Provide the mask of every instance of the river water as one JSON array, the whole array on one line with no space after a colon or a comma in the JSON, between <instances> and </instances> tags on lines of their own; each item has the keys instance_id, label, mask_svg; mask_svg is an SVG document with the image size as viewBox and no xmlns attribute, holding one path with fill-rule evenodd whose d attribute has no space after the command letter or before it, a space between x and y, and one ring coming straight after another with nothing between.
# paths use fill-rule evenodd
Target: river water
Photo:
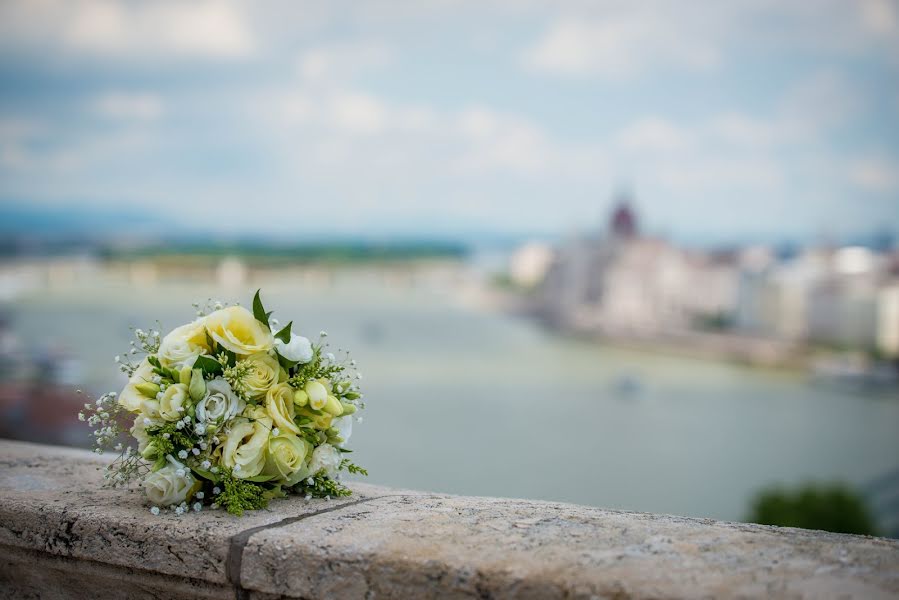
<instances>
[{"instance_id":1,"label":"river water","mask_svg":"<svg viewBox=\"0 0 899 600\"><path fill-rule=\"evenodd\" d=\"M899 400L894 393L867 397L811 385L803 375L751 369L727 364L615 349L552 334L528 322L464 306L443 288L348 275L312 286L265 282L265 302L283 321L294 319L295 330L315 338L320 328L328 331L333 348L350 347L361 368L368 407L353 434L354 459L369 469L373 483L454 493L556 500L607 507L737 520L744 517L751 494L767 484L839 479L858 485L899 466ZM87 281L23 294L11 306L13 328L24 342L65 347L83 357L85 387L94 391L121 387L112 357L128 347L129 326L151 327L157 317L168 330L192 318L191 302L213 295L248 304L254 287L230 292L186 282L137 288L112 281Z\"/></svg>"}]
</instances>

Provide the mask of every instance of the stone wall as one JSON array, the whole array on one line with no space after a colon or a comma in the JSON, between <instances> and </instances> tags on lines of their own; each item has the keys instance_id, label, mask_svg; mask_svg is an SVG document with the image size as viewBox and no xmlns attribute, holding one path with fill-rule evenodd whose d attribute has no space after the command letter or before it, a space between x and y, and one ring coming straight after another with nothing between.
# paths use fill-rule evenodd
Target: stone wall
<instances>
[{"instance_id":1,"label":"stone wall","mask_svg":"<svg viewBox=\"0 0 899 600\"><path fill-rule=\"evenodd\" d=\"M876 538L608 510L557 503L433 494L357 484L353 498L327 501L295 498L273 502L269 510L252 512L239 519L219 511L153 517L137 491L101 489L103 458L78 450L0 441L0 597L58 598L519 598L839 597L878 598L899 597L899 541Z\"/></svg>"}]
</instances>

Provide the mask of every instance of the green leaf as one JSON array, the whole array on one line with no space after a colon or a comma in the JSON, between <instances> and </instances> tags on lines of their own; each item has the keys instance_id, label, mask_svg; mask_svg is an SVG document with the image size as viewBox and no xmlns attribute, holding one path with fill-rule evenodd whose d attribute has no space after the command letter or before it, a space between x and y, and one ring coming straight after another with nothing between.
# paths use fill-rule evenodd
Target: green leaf
<instances>
[{"instance_id":1,"label":"green leaf","mask_svg":"<svg viewBox=\"0 0 899 600\"><path fill-rule=\"evenodd\" d=\"M291 368L299 363L296 361L291 361L285 358L276 350L276 355L279 363L283 368L289 372Z\"/></svg>"},{"instance_id":2,"label":"green leaf","mask_svg":"<svg viewBox=\"0 0 899 600\"><path fill-rule=\"evenodd\" d=\"M270 313L266 313L261 300L260 295L261 290L257 290L252 302L253 314L256 319L265 325L270 328L268 317Z\"/></svg>"},{"instance_id":3,"label":"green leaf","mask_svg":"<svg viewBox=\"0 0 899 600\"><path fill-rule=\"evenodd\" d=\"M274 335L275 338L281 341L286 344L290 342L291 333L292 321Z\"/></svg>"},{"instance_id":4,"label":"green leaf","mask_svg":"<svg viewBox=\"0 0 899 600\"><path fill-rule=\"evenodd\" d=\"M214 483L218 483L221 481L221 477L209 471L199 468L195 467L191 469L197 474L197 475Z\"/></svg>"},{"instance_id":5,"label":"green leaf","mask_svg":"<svg viewBox=\"0 0 899 600\"><path fill-rule=\"evenodd\" d=\"M205 376L216 375L223 372L223 366L215 359L205 355L199 355L193 366L202 370Z\"/></svg>"},{"instance_id":6,"label":"green leaf","mask_svg":"<svg viewBox=\"0 0 899 600\"><path fill-rule=\"evenodd\" d=\"M258 476L246 478L243 478L243 481L258 483L262 483L267 482L275 478L275 476L271 475L258 475Z\"/></svg>"}]
</instances>

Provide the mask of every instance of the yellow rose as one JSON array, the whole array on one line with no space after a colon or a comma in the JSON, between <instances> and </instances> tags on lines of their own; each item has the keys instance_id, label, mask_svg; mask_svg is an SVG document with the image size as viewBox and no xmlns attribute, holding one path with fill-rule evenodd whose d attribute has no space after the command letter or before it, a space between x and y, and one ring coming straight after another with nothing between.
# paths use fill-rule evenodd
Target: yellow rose
<instances>
[{"instance_id":1,"label":"yellow rose","mask_svg":"<svg viewBox=\"0 0 899 600\"><path fill-rule=\"evenodd\" d=\"M293 420L295 413L293 398L293 388L285 382L274 386L269 389L266 395L266 408L269 416L273 419L275 426L284 431L287 431L295 434L299 432L299 429Z\"/></svg>"},{"instance_id":2,"label":"yellow rose","mask_svg":"<svg viewBox=\"0 0 899 600\"><path fill-rule=\"evenodd\" d=\"M207 339L204 320L198 320L174 329L162 339L157 355L162 364L169 367L175 367L192 366L199 355L208 353L210 350Z\"/></svg>"},{"instance_id":3,"label":"yellow rose","mask_svg":"<svg viewBox=\"0 0 899 600\"><path fill-rule=\"evenodd\" d=\"M172 384L163 392L163 396L159 402L159 414L164 420L173 422L182 419L186 411L190 404L189 390L187 385L178 383L179 384Z\"/></svg>"},{"instance_id":4,"label":"yellow rose","mask_svg":"<svg viewBox=\"0 0 899 600\"><path fill-rule=\"evenodd\" d=\"M310 474L306 461L312 450L311 444L290 433L283 433L271 438L268 443L268 457L262 473L276 477L278 481L290 486L294 485L303 478Z\"/></svg>"},{"instance_id":5,"label":"yellow rose","mask_svg":"<svg viewBox=\"0 0 899 600\"><path fill-rule=\"evenodd\" d=\"M280 367L276 359L266 353L262 353L254 354L246 358L243 362L247 363L250 367L249 371L243 380L246 388L246 395L250 400L258 401L265 397L268 390L277 383L280 375Z\"/></svg>"},{"instance_id":6,"label":"yellow rose","mask_svg":"<svg viewBox=\"0 0 899 600\"><path fill-rule=\"evenodd\" d=\"M149 397L135 386L152 383L153 374L153 368L145 358L139 365L118 397L118 403L131 413L140 410L142 402Z\"/></svg>"},{"instance_id":7,"label":"yellow rose","mask_svg":"<svg viewBox=\"0 0 899 600\"><path fill-rule=\"evenodd\" d=\"M237 418L227 433L221 454L221 463L226 467L231 469L234 476L238 478L247 478L254 477L260 474L266 462L269 436L272 426L272 420L260 407L249 407L244 413L244 417Z\"/></svg>"},{"instance_id":8,"label":"yellow rose","mask_svg":"<svg viewBox=\"0 0 899 600\"><path fill-rule=\"evenodd\" d=\"M270 330L253 316L251 312L241 306L232 306L214 312L206 317L205 324L206 330L209 334L218 344L236 354L244 356L270 350L274 344L274 339Z\"/></svg>"}]
</instances>

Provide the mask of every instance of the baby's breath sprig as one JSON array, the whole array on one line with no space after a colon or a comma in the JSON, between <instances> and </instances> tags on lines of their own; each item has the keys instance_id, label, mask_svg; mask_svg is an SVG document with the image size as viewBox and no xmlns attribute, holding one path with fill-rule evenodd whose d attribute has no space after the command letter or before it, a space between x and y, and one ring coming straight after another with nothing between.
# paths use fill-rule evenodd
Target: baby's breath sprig
<instances>
[{"instance_id":1,"label":"baby's breath sprig","mask_svg":"<svg viewBox=\"0 0 899 600\"><path fill-rule=\"evenodd\" d=\"M305 495L307 499L314 498L324 498L328 499L333 498L350 496L352 491L337 481L327 476L324 469L318 473L303 480L294 487L297 492Z\"/></svg>"}]
</instances>

